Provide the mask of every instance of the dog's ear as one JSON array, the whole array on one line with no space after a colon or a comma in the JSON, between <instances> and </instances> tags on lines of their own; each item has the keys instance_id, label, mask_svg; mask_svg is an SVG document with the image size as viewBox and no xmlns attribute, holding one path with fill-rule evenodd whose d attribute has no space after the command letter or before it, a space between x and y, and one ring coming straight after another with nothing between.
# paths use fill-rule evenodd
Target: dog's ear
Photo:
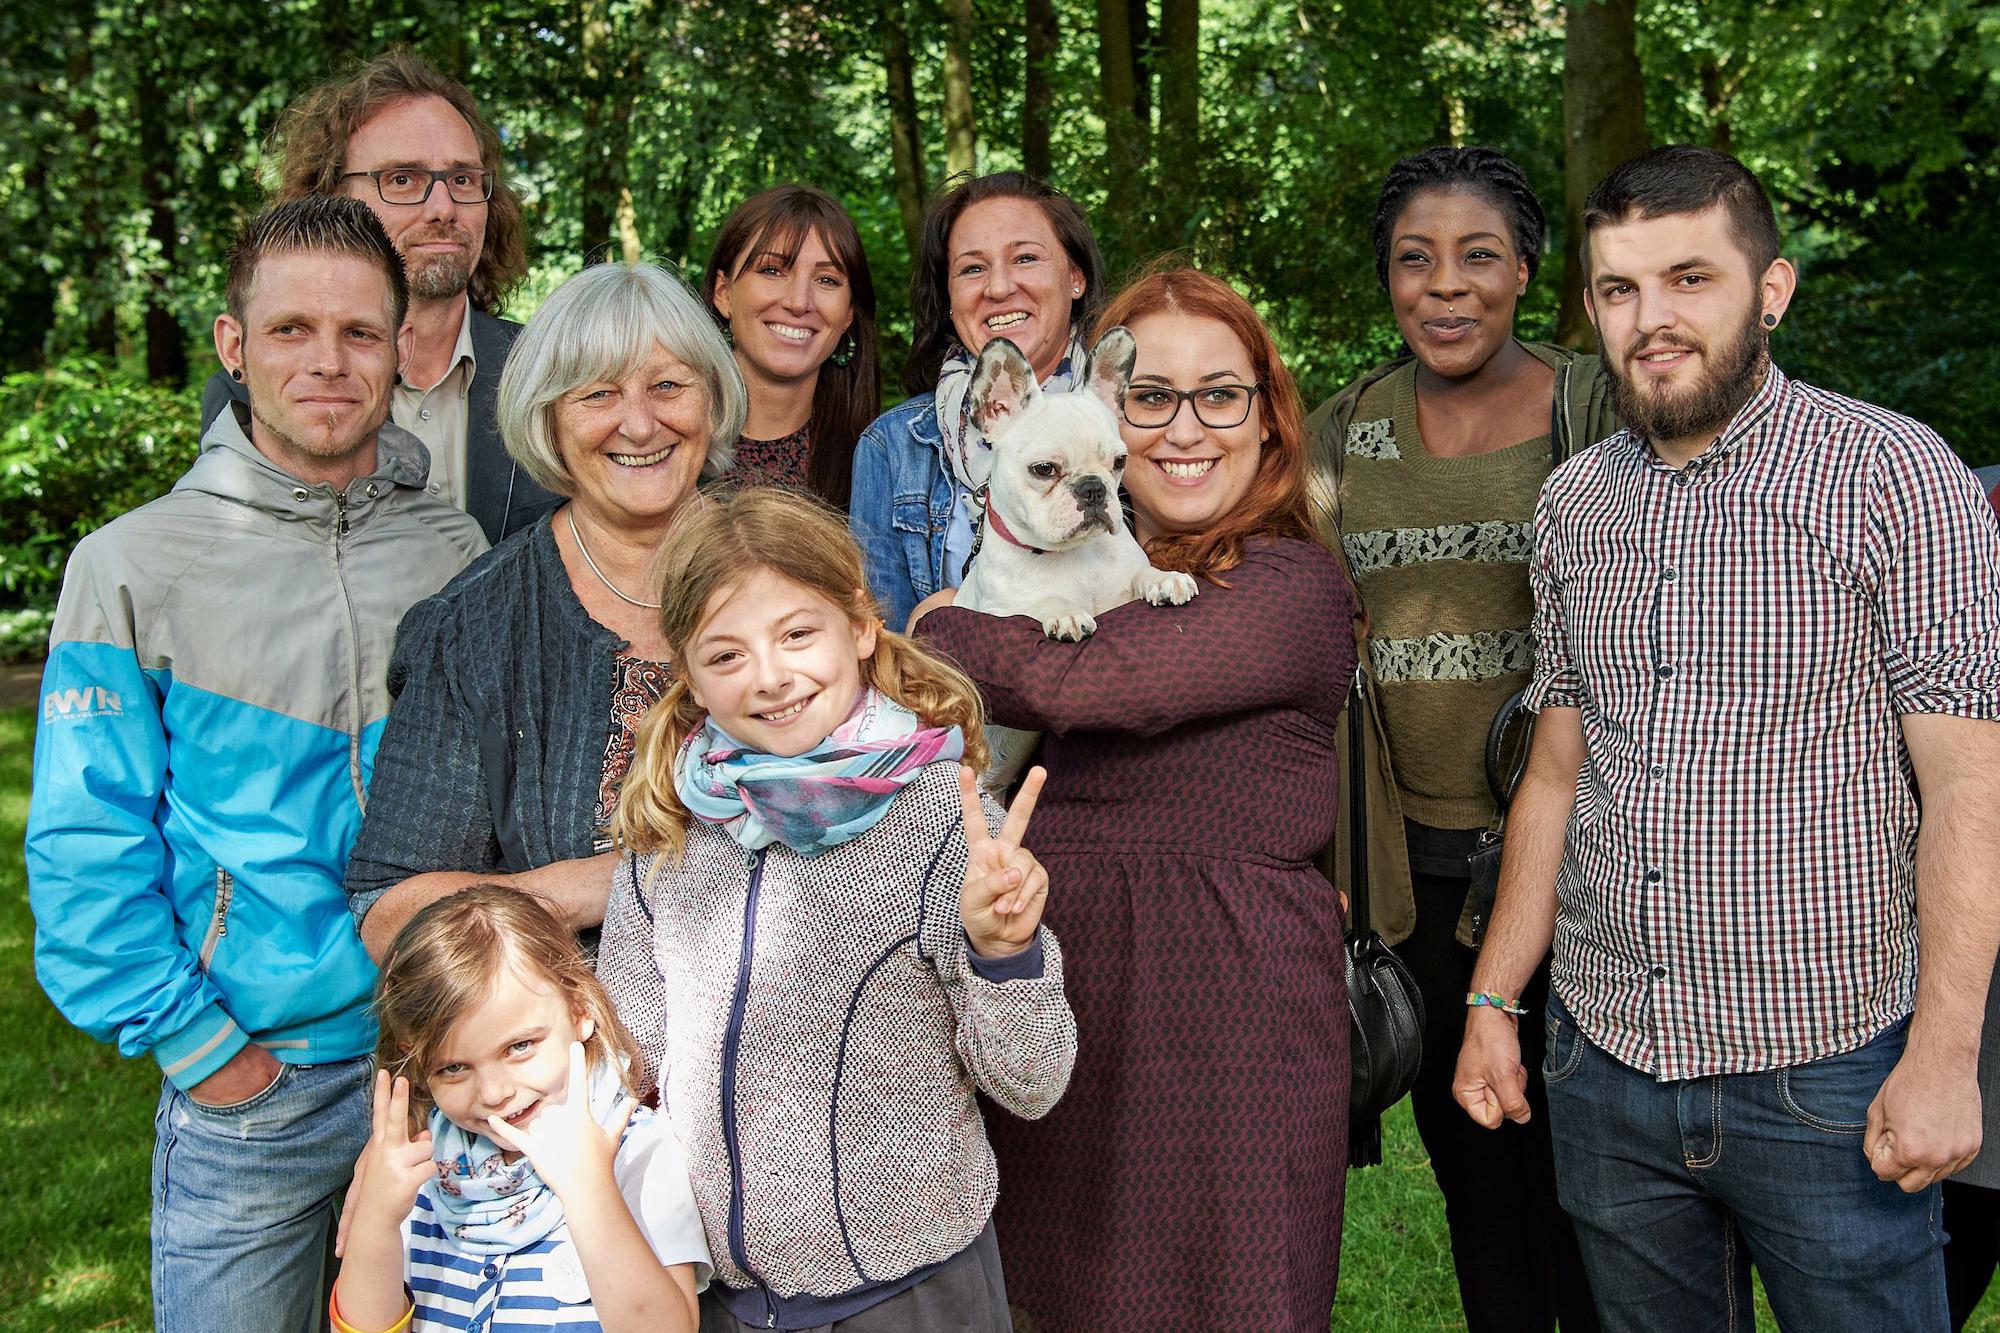
<instances>
[{"instance_id":1,"label":"dog's ear","mask_svg":"<svg viewBox=\"0 0 2000 1333\"><path fill-rule=\"evenodd\" d=\"M1031 366L1015 344L1004 338L993 338L983 349L973 370L967 397L970 421L990 441L998 440L1040 397L1041 392Z\"/></svg>"},{"instance_id":2,"label":"dog's ear","mask_svg":"<svg viewBox=\"0 0 2000 1333\"><path fill-rule=\"evenodd\" d=\"M1122 326L1115 326L1102 336L1090 353L1086 382L1089 391L1107 406L1115 417L1122 417L1123 399L1129 385L1136 357L1136 343L1129 330Z\"/></svg>"}]
</instances>

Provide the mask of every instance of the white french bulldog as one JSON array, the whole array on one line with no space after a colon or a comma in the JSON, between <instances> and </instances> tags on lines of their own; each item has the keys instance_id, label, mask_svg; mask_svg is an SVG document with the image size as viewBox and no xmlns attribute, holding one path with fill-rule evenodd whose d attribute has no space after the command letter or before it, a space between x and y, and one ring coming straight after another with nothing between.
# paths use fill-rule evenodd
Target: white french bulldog
<instances>
[{"instance_id":1,"label":"white french bulldog","mask_svg":"<svg viewBox=\"0 0 2000 1333\"><path fill-rule=\"evenodd\" d=\"M985 346L973 370L967 400L970 421L992 446L974 454L972 479L986 486L985 512L975 560L958 591L955 605L1001 616L1032 615L1051 638L1078 641L1095 631L1095 615L1140 597L1155 605L1187 603L1199 591L1191 575L1155 568L1126 525L1117 487L1128 453L1119 431L1118 417L1137 351L1128 329L1110 329L1092 350L1080 389L1062 393L1043 392L1028 361L1011 341L996 337ZM1005 790L1024 766L1039 739L1038 733L988 727L993 758L981 782L990 791Z\"/></svg>"}]
</instances>

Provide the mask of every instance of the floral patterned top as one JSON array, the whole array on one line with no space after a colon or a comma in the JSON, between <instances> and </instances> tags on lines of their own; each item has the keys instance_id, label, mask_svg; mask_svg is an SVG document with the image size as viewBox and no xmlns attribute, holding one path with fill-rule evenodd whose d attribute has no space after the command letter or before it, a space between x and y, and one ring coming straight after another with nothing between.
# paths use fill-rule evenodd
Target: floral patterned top
<instances>
[{"instance_id":1,"label":"floral patterned top","mask_svg":"<svg viewBox=\"0 0 2000 1333\"><path fill-rule=\"evenodd\" d=\"M810 419L799 429L776 440L755 440L741 436L736 443L734 460L721 479L724 484L739 489L760 486L782 486L804 490L812 438L812 424Z\"/></svg>"},{"instance_id":2,"label":"floral patterned top","mask_svg":"<svg viewBox=\"0 0 2000 1333\"><path fill-rule=\"evenodd\" d=\"M613 844L606 830L615 814L619 790L634 756L637 729L643 716L673 682L671 664L620 654L615 661L616 678L612 692L610 726L604 754L599 792L594 809L595 849L599 853L612 850Z\"/></svg>"}]
</instances>

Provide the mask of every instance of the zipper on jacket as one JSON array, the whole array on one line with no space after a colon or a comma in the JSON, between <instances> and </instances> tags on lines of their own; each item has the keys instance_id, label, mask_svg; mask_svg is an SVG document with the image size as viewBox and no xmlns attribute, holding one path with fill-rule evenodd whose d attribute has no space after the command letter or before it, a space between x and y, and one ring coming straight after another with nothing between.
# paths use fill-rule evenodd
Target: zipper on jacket
<instances>
[{"instance_id":1,"label":"zipper on jacket","mask_svg":"<svg viewBox=\"0 0 2000 1333\"><path fill-rule=\"evenodd\" d=\"M731 1256L738 1267L760 1285L767 1310L766 1327L775 1327L776 1313L768 1287L750 1264L744 1232L744 1208L742 1162L736 1119L736 1097L735 1078L755 944L756 917L765 859L762 851L747 853L750 870L737 975L723 1044L721 1079L721 1117L731 1181L731 1195L727 1228Z\"/></svg>"},{"instance_id":2,"label":"zipper on jacket","mask_svg":"<svg viewBox=\"0 0 2000 1333\"><path fill-rule=\"evenodd\" d=\"M226 935L228 915L233 897L233 876L226 870L218 866L215 873L216 890L214 907L210 924L204 937L198 956L198 965L203 972L209 971L213 955L222 936Z\"/></svg>"},{"instance_id":3,"label":"zipper on jacket","mask_svg":"<svg viewBox=\"0 0 2000 1333\"><path fill-rule=\"evenodd\" d=\"M362 702L366 696L362 686L360 655L360 630L345 578L342 539L350 530L347 514L347 498L343 489L333 488L333 497L338 516L332 548L335 580L347 618L349 642L348 666L349 672L348 695L353 711L349 728L349 757L350 779L358 806L365 815L366 793L362 767L361 750L363 721Z\"/></svg>"}]
</instances>

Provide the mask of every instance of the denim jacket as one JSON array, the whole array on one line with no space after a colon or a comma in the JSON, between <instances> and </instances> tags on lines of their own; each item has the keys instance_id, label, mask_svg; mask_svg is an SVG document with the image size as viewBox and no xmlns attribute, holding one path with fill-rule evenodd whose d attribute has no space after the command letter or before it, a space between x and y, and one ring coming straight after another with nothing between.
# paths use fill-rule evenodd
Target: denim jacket
<instances>
[{"instance_id":1,"label":"denim jacket","mask_svg":"<svg viewBox=\"0 0 2000 1333\"><path fill-rule=\"evenodd\" d=\"M941 439L931 394L921 394L881 415L860 437L855 452L849 512L852 532L863 553L865 572L891 629L901 631L916 603L942 587L958 585L961 571L944 568L947 531L961 489L941 455Z\"/></svg>"}]
</instances>

